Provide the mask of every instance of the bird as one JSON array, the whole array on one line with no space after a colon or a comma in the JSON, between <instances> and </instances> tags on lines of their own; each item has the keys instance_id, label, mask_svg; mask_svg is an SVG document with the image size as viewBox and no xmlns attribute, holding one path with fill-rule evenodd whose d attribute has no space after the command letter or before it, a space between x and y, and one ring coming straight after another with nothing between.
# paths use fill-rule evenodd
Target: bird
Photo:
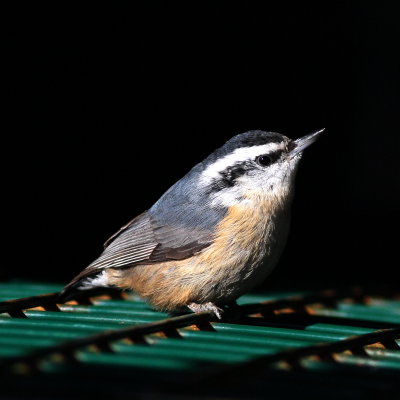
<instances>
[{"instance_id":1,"label":"bird","mask_svg":"<svg viewBox=\"0 0 400 400\"><path fill-rule=\"evenodd\" d=\"M325 129L321 129L294 140L276 132L252 130L234 136L191 169L188 173L169 188L151 208L131 220L105 242L103 253L61 290L60 299L65 302L72 298L79 292L99 287L113 287L132 290L146 301L155 309L173 313L188 309L194 312L208 311L221 319L225 308L235 304L238 298L263 282L276 265L283 250L288 236L296 172L304 150L317 140Z\"/></svg>"}]
</instances>

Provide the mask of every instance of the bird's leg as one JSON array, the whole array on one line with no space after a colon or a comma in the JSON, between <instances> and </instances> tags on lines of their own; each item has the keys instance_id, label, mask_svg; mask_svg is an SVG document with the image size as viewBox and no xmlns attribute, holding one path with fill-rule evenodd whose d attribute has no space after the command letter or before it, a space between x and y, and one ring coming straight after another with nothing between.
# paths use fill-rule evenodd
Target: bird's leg
<instances>
[{"instance_id":1,"label":"bird's leg","mask_svg":"<svg viewBox=\"0 0 400 400\"><path fill-rule=\"evenodd\" d=\"M211 311L220 319L222 318L222 313L223 315L224 310L218 307L214 304L212 302L209 302L200 304L196 303L191 303L187 306L190 310L194 312Z\"/></svg>"}]
</instances>

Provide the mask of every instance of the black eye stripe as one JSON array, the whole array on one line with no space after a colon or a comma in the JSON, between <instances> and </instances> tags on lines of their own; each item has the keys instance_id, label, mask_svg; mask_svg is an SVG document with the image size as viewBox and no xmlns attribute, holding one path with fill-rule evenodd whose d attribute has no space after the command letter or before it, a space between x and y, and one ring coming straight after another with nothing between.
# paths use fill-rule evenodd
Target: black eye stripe
<instances>
[{"instance_id":1,"label":"black eye stripe","mask_svg":"<svg viewBox=\"0 0 400 400\"><path fill-rule=\"evenodd\" d=\"M233 165L227 168L223 171L219 171L219 177L215 179L210 187L210 192L214 192L219 191L223 189L229 188L234 186L237 179L247 173L252 167L251 162L245 161Z\"/></svg>"},{"instance_id":2,"label":"black eye stripe","mask_svg":"<svg viewBox=\"0 0 400 400\"><path fill-rule=\"evenodd\" d=\"M219 173L224 181L226 186L233 186L234 183L238 178L246 173L248 169L246 167L246 163L239 163L228 168L224 171Z\"/></svg>"}]
</instances>

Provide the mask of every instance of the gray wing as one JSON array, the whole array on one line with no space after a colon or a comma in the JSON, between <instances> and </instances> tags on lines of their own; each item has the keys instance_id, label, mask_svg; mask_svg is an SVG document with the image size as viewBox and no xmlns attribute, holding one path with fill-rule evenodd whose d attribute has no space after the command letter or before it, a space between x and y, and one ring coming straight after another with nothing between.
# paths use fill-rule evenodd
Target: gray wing
<instances>
[{"instance_id":1,"label":"gray wing","mask_svg":"<svg viewBox=\"0 0 400 400\"><path fill-rule=\"evenodd\" d=\"M160 197L150 210L143 213L124 226L105 243L105 249L98 259L97 259L78 275L64 290L65 293L68 288L78 285L82 279L97 274L106 268L123 268L141 264L149 264L172 260L181 260L189 257L210 245L216 228L227 212L226 207L210 205L207 191L198 189L198 179L203 167L199 163L183 178L177 182Z\"/></svg>"},{"instance_id":2,"label":"gray wing","mask_svg":"<svg viewBox=\"0 0 400 400\"><path fill-rule=\"evenodd\" d=\"M179 260L189 257L210 245L213 234L212 229L197 228L174 225L174 226L163 224L158 221L147 212L144 212L124 226L115 234L106 241L103 253L92 263L69 283L67 287L74 285L85 278L108 268L122 268L138 264L148 264L172 260Z\"/></svg>"},{"instance_id":3,"label":"gray wing","mask_svg":"<svg viewBox=\"0 0 400 400\"><path fill-rule=\"evenodd\" d=\"M147 212L145 212L123 227L105 243L105 249L101 256L88 267L101 268L116 268L139 263L150 263L171 260L177 260L186 258L206 247L210 244L213 231L202 229L189 229L183 226L178 226L163 225L159 222Z\"/></svg>"}]
</instances>

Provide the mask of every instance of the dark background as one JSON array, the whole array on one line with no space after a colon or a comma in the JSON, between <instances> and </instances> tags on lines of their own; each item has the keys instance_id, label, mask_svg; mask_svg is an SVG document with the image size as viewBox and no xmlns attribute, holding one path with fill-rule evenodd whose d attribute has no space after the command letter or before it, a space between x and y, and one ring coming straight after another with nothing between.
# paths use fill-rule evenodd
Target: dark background
<instances>
[{"instance_id":1,"label":"dark background","mask_svg":"<svg viewBox=\"0 0 400 400\"><path fill-rule=\"evenodd\" d=\"M107 6L22 8L3 14L6 30L3 50L4 78L11 122L4 135L11 141L2 147L4 156L10 156L3 170L3 195L12 205L3 208L3 218L13 220L2 249L12 260L2 265L0 273L2 279L33 279L66 283L100 253L104 241L123 224L150 206L172 184L203 158L233 135L252 129L274 130L295 138L325 126L327 134L306 153L298 175L291 234L280 264L266 283L266 288L327 287L364 283L394 283L396 278L398 237L396 220L399 216L399 38L398 8L374 2L330 2L271 5L266 2L176 2L152 1L140 6L128 5Z\"/></svg>"}]
</instances>

